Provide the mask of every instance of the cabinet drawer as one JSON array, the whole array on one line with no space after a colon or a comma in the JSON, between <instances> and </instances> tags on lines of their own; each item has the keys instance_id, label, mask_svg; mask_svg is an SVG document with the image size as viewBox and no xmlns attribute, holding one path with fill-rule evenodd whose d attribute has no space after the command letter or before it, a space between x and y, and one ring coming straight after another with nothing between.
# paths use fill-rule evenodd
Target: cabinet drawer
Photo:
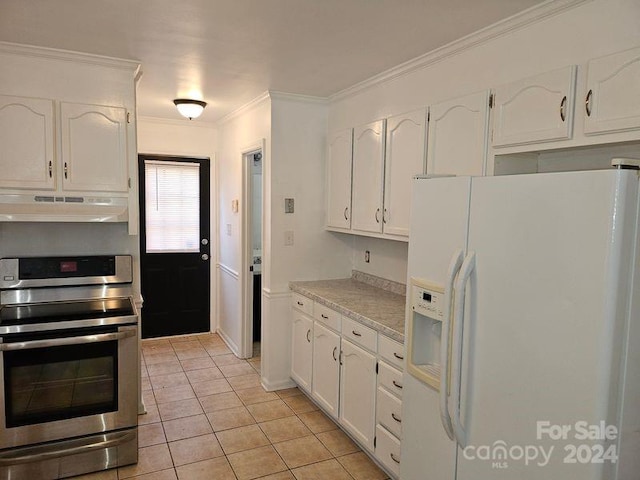
<instances>
[{"instance_id":1,"label":"cabinet drawer","mask_svg":"<svg viewBox=\"0 0 640 480\"><path fill-rule=\"evenodd\" d=\"M342 336L363 347L373 352L377 352L377 333L376 331L357 322L349 318L343 317L341 330Z\"/></svg>"},{"instance_id":2,"label":"cabinet drawer","mask_svg":"<svg viewBox=\"0 0 640 480\"><path fill-rule=\"evenodd\" d=\"M314 318L328 327L338 332L340 331L341 325L341 314L333 310L322 304L315 302L314 305Z\"/></svg>"},{"instance_id":3,"label":"cabinet drawer","mask_svg":"<svg viewBox=\"0 0 640 480\"><path fill-rule=\"evenodd\" d=\"M379 364L378 377L378 386L386 389L398 397L402 398L402 372L388 365L388 364L380 360Z\"/></svg>"},{"instance_id":4,"label":"cabinet drawer","mask_svg":"<svg viewBox=\"0 0 640 480\"><path fill-rule=\"evenodd\" d=\"M376 431L376 445L375 454L377 459L397 478L400 476L400 441L384 428L377 424Z\"/></svg>"},{"instance_id":5,"label":"cabinet drawer","mask_svg":"<svg viewBox=\"0 0 640 480\"><path fill-rule=\"evenodd\" d=\"M387 391L379 387L377 393L376 416L376 422L384 426L392 433L399 438L402 430L401 425L402 420L401 416L402 412L402 404L401 400L391 394Z\"/></svg>"},{"instance_id":6,"label":"cabinet drawer","mask_svg":"<svg viewBox=\"0 0 640 480\"><path fill-rule=\"evenodd\" d=\"M404 370L404 345L383 335L379 335L378 344L378 351L381 357L400 370Z\"/></svg>"},{"instance_id":7,"label":"cabinet drawer","mask_svg":"<svg viewBox=\"0 0 640 480\"><path fill-rule=\"evenodd\" d=\"M294 292L292 294L292 306L297 309L311 316L313 315L313 304L314 302L310 299L298 293Z\"/></svg>"}]
</instances>

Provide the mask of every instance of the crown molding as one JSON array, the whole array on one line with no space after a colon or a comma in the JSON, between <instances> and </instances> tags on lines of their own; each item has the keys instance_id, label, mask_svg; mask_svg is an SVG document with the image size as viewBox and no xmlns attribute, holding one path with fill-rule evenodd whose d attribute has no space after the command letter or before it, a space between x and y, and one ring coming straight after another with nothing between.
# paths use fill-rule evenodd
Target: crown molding
<instances>
[{"instance_id":1,"label":"crown molding","mask_svg":"<svg viewBox=\"0 0 640 480\"><path fill-rule=\"evenodd\" d=\"M101 66L105 67L130 71L136 76L140 76L140 64L137 60L122 59L118 58L52 48L6 42L0 42L0 53L34 57L55 60Z\"/></svg>"},{"instance_id":2,"label":"crown molding","mask_svg":"<svg viewBox=\"0 0 640 480\"><path fill-rule=\"evenodd\" d=\"M277 100L283 100L304 103L316 104L323 105L328 105L329 101L328 97L322 97L312 96L300 94L296 94L270 90L268 93L271 98Z\"/></svg>"},{"instance_id":3,"label":"crown molding","mask_svg":"<svg viewBox=\"0 0 640 480\"><path fill-rule=\"evenodd\" d=\"M398 65L332 95L328 98L331 103L347 98L379 85L428 67L447 58L517 30L521 29L594 0L547 0L547 1L491 25L413 59Z\"/></svg>"},{"instance_id":4,"label":"crown molding","mask_svg":"<svg viewBox=\"0 0 640 480\"><path fill-rule=\"evenodd\" d=\"M266 101L271 99L270 93L269 91L265 91L257 97L249 102L245 104L237 109L226 115L216 122L217 127L218 126L222 125L255 108L256 108Z\"/></svg>"}]
</instances>

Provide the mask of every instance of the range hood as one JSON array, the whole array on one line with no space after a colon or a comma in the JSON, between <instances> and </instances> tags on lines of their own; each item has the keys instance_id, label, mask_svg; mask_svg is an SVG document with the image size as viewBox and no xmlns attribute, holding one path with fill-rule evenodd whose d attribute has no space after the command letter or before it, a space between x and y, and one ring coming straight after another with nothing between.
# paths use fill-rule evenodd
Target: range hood
<instances>
[{"instance_id":1,"label":"range hood","mask_svg":"<svg viewBox=\"0 0 640 480\"><path fill-rule=\"evenodd\" d=\"M7 194L0 194L0 222L128 222L128 197L66 196L45 194L41 195Z\"/></svg>"}]
</instances>

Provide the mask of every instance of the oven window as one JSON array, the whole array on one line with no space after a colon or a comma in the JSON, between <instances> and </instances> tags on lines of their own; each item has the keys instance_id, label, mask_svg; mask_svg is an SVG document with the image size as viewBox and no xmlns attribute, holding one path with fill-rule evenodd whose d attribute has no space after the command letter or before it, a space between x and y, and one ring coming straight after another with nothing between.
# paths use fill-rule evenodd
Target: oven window
<instances>
[{"instance_id":1,"label":"oven window","mask_svg":"<svg viewBox=\"0 0 640 480\"><path fill-rule=\"evenodd\" d=\"M117 340L99 343L40 348L21 351L8 351L3 353L5 382L5 403L7 428L116 411L118 407L117 370Z\"/></svg>"}]
</instances>

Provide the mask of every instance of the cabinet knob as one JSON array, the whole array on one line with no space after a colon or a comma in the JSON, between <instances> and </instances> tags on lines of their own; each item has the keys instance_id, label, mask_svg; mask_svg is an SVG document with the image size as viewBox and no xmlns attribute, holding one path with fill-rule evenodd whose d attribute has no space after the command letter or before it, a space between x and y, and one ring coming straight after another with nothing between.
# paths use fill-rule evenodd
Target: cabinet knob
<instances>
[{"instance_id":1,"label":"cabinet knob","mask_svg":"<svg viewBox=\"0 0 640 480\"><path fill-rule=\"evenodd\" d=\"M345 207L344 214L345 221L346 220L348 220L348 208L350 207Z\"/></svg>"},{"instance_id":2,"label":"cabinet knob","mask_svg":"<svg viewBox=\"0 0 640 480\"><path fill-rule=\"evenodd\" d=\"M52 161L49 161L48 164L48 170L49 178L52 178Z\"/></svg>"},{"instance_id":3,"label":"cabinet knob","mask_svg":"<svg viewBox=\"0 0 640 480\"><path fill-rule=\"evenodd\" d=\"M401 423L401 418L397 417L395 413L392 413L391 415L394 420L399 423Z\"/></svg>"},{"instance_id":4,"label":"cabinet knob","mask_svg":"<svg viewBox=\"0 0 640 480\"><path fill-rule=\"evenodd\" d=\"M593 91L590 89L587 94L585 101L585 110L588 117L590 117L592 112L592 107L591 103L593 95Z\"/></svg>"},{"instance_id":5,"label":"cabinet knob","mask_svg":"<svg viewBox=\"0 0 640 480\"><path fill-rule=\"evenodd\" d=\"M336 347L334 347L332 355L333 355L334 362L338 360L336 356L337 349L337 345Z\"/></svg>"},{"instance_id":6,"label":"cabinet knob","mask_svg":"<svg viewBox=\"0 0 640 480\"><path fill-rule=\"evenodd\" d=\"M399 385L396 380L393 380L392 383L395 387L399 389L403 389L403 387L400 383Z\"/></svg>"},{"instance_id":7,"label":"cabinet knob","mask_svg":"<svg viewBox=\"0 0 640 480\"><path fill-rule=\"evenodd\" d=\"M400 464L400 460L396 458L394 454L392 453L390 453L390 456L393 461L398 464Z\"/></svg>"},{"instance_id":8,"label":"cabinet knob","mask_svg":"<svg viewBox=\"0 0 640 480\"><path fill-rule=\"evenodd\" d=\"M68 179L68 165L66 161L64 164L64 178L67 179Z\"/></svg>"},{"instance_id":9,"label":"cabinet knob","mask_svg":"<svg viewBox=\"0 0 640 480\"><path fill-rule=\"evenodd\" d=\"M378 208L375 213L375 217L376 223L380 223L379 217L380 209Z\"/></svg>"},{"instance_id":10,"label":"cabinet knob","mask_svg":"<svg viewBox=\"0 0 640 480\"><path fill-rule=\"evenodd\" d=\"M306 337L309 344L311 342L310 337L311 330L309 328L306 335Z\"/></svg>"}]
</instances>

